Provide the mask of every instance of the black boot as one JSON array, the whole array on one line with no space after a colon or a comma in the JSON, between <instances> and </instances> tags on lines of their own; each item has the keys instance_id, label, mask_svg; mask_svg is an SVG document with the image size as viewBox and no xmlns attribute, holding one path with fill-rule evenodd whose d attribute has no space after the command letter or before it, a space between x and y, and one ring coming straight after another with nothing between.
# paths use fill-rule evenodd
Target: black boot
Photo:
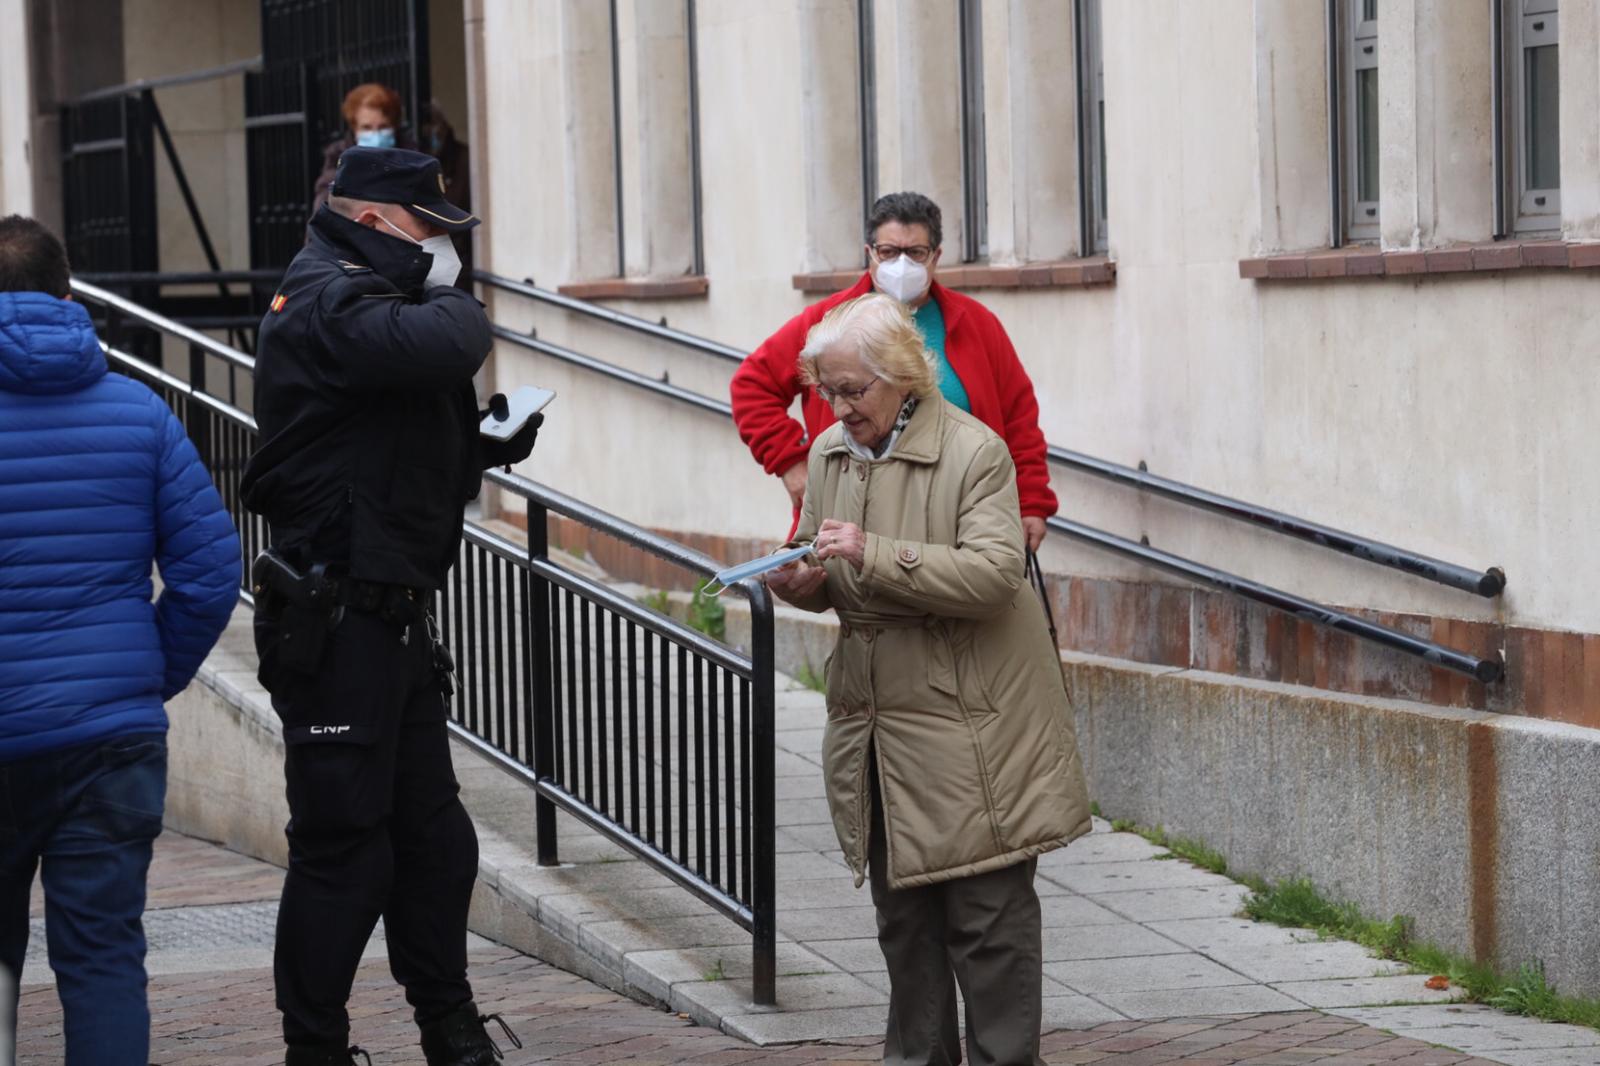
<instances>
[{"instance_id":1,"label":"black boot","mask_svg":"<svg viewBox=\"0 0 1600 1066\"><path fill-rule=\"evenodd\" d=\"M502 1052L486 1030L486 1023L492 1020L498 1023L513 1047L521 1049L522 1043L498 1014L480 1016L474 1003L469 1001L448 1014L421 1026L421 1044L428 1066L489 1066L503 1058Z\"/></svg>"},{"instance_id":2,"label":"black boot","mask_svg":"<svg viewBox=\"0 0 1600 1066\"><path fill-rule=\"evenodd\" d=\"M315 1046L289 1046L287 1050L285 1066L352 1066L356 1061L356 1056L360 1056L365 1060L366 1066L371 1066L370 1056L361 1048L354 1046L346 1047L342 1045L319 1045Z\"/></svg>"}]
</instances>

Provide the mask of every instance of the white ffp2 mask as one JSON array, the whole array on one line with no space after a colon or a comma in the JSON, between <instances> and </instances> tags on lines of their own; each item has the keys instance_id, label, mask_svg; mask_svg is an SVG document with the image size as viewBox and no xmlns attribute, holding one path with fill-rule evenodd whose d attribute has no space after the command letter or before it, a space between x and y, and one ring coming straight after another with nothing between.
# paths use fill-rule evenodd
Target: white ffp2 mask
<instances>
[{"instance_id":1,"label":"white ffp2 mask","mask_svg":"<svg viewBox=\"0 0 1600 1066\"><path fill-rule=\"evenodd\" d=\"M424 283L425 288L454 285L459 277L462 269L462 263L449 236L437 236L426 239L419 243L422 249L432 254L433 261Z\"/></svg>"},{"instance_id":2,"label":"white ffp2 mask","mask_svg":"<svg viewBox=\"0 0 1600 1066\"><path fill-rule=\"evenodd\" d=\"M402 238L418 246L432 255L432 263L423 284L425 288L454 285L462 269L462 264L449 236L441 235L417 241L380 214L378 219Z\"/></svg>"},{"instance_id":3,"label":"white ffp2 mask","mask_svg":"<svg viewBox=\"0 0 1600 1066\"><path fill-rule=\"evenodd\" d=\"M875 282L880 291L903 303L909 303L919 297L929 287L929 276L925 266L910 259L907 255L901 254L893 259L879 264L875 276Z\"/></svg>"}]
</instances>

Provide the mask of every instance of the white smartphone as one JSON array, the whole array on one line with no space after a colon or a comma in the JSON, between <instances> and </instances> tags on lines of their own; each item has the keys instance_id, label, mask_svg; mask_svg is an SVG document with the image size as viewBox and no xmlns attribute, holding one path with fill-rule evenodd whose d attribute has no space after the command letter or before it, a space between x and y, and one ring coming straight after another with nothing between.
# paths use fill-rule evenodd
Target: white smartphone
<instances>
[{"instance_id":1,"label":"white smartphone","mask_svg":"<svg viewBox=\"0 0 1600 1066\"><path fill-rule=\"evenodd\" d=\"M506 417L498 419L493 411L480 422L480 434L497 440L508 440L522 428L533 415L543 409L556 395L554 391L533 386L521 386L508 396Z\"/></svg>"}]
</instances>

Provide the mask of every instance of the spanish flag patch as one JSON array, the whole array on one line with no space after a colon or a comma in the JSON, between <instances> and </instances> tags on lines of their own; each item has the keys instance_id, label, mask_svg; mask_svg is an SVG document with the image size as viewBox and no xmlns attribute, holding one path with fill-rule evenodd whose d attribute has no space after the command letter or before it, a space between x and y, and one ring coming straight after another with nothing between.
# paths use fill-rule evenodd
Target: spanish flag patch
<instances>
[{"instance_id":1,"label":"spanish flag patch","mask_svg":"<svg viewBox=\"0 0 1600 1066\"><path fill-rule=\"evenodd\" d=\"M275 296L270 304L270 310L274 313L278 313L282 311L286 303L286 296L280 293Z\"/></svg>"}]
</instances>

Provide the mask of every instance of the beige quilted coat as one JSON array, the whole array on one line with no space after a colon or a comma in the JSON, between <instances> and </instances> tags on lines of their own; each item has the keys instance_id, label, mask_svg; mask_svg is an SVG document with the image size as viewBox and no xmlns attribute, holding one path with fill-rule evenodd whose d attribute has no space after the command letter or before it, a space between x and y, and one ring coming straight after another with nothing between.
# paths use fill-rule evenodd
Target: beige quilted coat
<instances>
[{"instance_id":1,"label":"beige quilted coat","mask_svg":"<svg viewBox=\"0 0 1600 1066\"><path fill-rule=\"evenodd\" d=\"M1089 807L1067 694L1040 604L1024 579L1023 536L1012 460L1003 441L980 422L935 396L920 403L889 456L865 462L849 452L839 423L822 433L812 447L798 540L812 539L824 518L856 523L868 534L862 572L840 558L826 561L827 582L804 608L837 611L841 631L826 672L828 718L824 741L824 770L831 813L841 846L859 885L867 872L870 747L876 745L887 832L890 887L923 885L1004 867L1064 845L1090 830Z\"/></svg>"}]
</instances>

